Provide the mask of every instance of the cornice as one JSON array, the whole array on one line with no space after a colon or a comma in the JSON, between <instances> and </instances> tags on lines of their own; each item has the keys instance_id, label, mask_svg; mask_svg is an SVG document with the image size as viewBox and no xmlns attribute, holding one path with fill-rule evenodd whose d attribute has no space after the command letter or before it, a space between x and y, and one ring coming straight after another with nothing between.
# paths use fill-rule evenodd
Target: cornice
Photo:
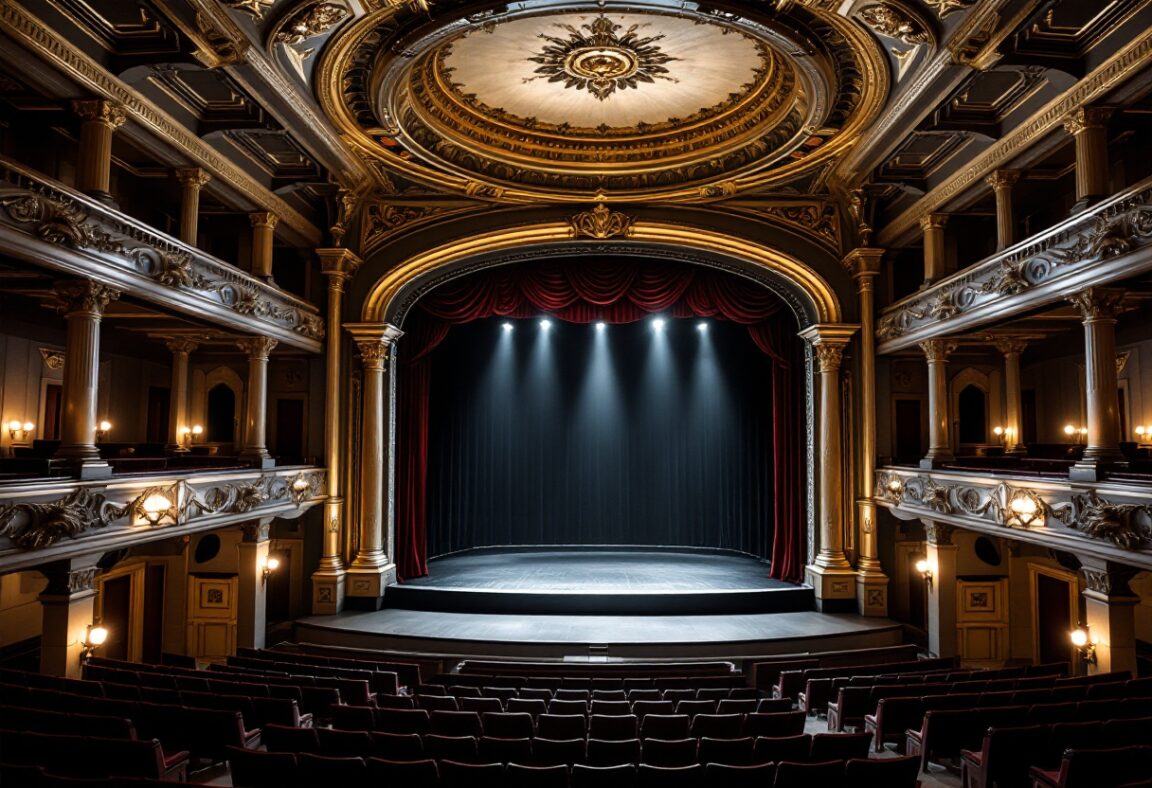
<instances>
[{"instance_id":1,"label":"cornice","mask_svg":"<svg viewBox=\"0 0 1152 788\"><path fill-rule=\"evenodd\" d=\"M315 246L320 243L323 234L305 216L235 165L161 109L102 68L98 63L78 50L44 23L13 0L0 3L0 29L95 93L122 104L127 116L173 145L195 165L203 168L258 206L278 215L304 243Z\"/></svg>"},{"instance_id":2,"label":"cornice","mask_svg":"<svg viewBox=\"0 0 1152 788\"><path fill-rule=\"evenodd\" d=\"M916 230L919 219L926 214L944 209L963 192L973 186L983 187L983 179L997 170L1008 167L1014 158L1032 144L1062 126L1067 117L1077 109L1100 99L1117 86L1136 74L1145 71L1149 57L1152 53L1152 31L1146 31L1063 94L1047 104L1029 119L1019 125L982 153L966 168L910 206L881 230L877 244L890 248Z\"/></svg>"}]
</instances>

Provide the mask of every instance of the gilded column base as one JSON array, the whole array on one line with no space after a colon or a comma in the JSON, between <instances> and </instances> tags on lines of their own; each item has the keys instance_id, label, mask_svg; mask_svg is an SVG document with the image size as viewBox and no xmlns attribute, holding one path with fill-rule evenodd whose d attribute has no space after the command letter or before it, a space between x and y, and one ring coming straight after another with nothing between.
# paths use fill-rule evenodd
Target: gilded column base
<instances>
[{"instance_id":1,"label":"gilded column base","mask_svg":"<svg viewBox=\"0 0 1152 788\"><path fill-rule=\"evenodd\" d=\"M814 588L816 593L816 606L818 611L829 613L857 613L856 584L856 572L849 565L847 568L829 567L814 564L806 567L805 572L806 583Z\"/></svg>"},{"instance_id":2,"label":"gilded column base","mask_svg":"<svg viewBox=\"0 0 1152 788\"><path fill-rule=\"evenodd\" d=\"M394 563L381 563L373 566L369 561L361 562L359 557L346 572L346 593L344 603L346 608L361 610L379 610L382 606L386 587L396 581L396 567Z\"/></svg>"},{"instance_id":3,"label":"gilded column base","mask_svg":"<svg viewBox=\"0 0 1152 788\"><path fill-rule=\"evenodd\" d=\"M863 615L867 616L888 617L888 592L889 578L881 571L858 570L856 577L856 596L859 612Z\"/></svg>"},{"instance_id":4,"label":"gilded column base","mask_svg":"<svg viewBox=\"0 0 1152 788\"><path fill-rule=\"evenodd\" d=\"M346 581L347 573L343 568L335 569L321 569L312 574L312 615L333 615L339 613L344 607L346 592Z\"/></svg>"}]
</instances>

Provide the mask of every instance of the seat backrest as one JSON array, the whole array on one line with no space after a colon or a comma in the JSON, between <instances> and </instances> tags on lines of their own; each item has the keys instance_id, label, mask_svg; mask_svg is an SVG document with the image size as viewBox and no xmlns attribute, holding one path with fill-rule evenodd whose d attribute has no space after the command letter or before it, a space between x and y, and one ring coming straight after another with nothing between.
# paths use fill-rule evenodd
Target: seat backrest
<instances>
[{"instance_id":1,"label":"seat backrest","mask_svg":"<svg viewBox=\"0 0 1152 788\"><path fill-rule=\"evenodd\" d=\"M610 739L617 740L638 738L638 720L636 716L631 714L617 715L609 715L593 714L589 719L588 734L590 738Z\"/></svg>"},{"instance_id":2,"label":"seat backrest","mask_svg":"<svg viewBox=\"0 0 1152 788\"><path fill-rule=\"evenodd\" d=\"M453 736L437 734L427 734L422 737L425 755L436 760L448 759L471 762L475 761L478 750L477 736Z\"/></svg>"},{"instance_id":3,"label":"seat backrest","mask_svg":"<svg viewBox=\"0 0 1152 788\"><path fill-rule=\"evenodd\" d=\"M505 780L508 788L568 788L568 767L564 765L542 766L537 766L515 763L508 763L505 772Z\"/></svg>"},{"instance_id":4,"label":"seat backrest","mask_svg":"<svg viewBox=\"0 0 1152 788\"><path fill-rule=\"evenodd\" d=\"M698 755L700 763L719 763L741 765L748 765L756 762L754 751L755 740L751 737L729 738L721 738L701 737L699 741L699 748Z\"/></svg>"},{"instance_id":5,"label":"seat backrest","mask_svg":"<svg viewBox=\"0 0 1152 788\"><path fill-rule=\"evenodd\" d=\"M594 738L588 738L587 743L587 764L597 766L602 766L624 764L639 764L641 753L641 744L638 738L628 739L606 740Z\"/></svg>"},{"instance_id":6,"label":"seat backrest","mask_svg":"<svg viewBox=\"0 0 1152 788\"><path fill-rule=\"evenodd\" d=\"M690 732L690 719L687 715L671 714L648 714L641 719L640 728L640 733L643 738L677 739L688 737Z\"/></svg>"},{"instance_id":7,"label":"seat backrest","mask_svg":"<svg viewBox=\"0 0 1152 788\"><path fill-rule=\"evenodd\" d=\"M578 764L572 767L569 788L635 788L636 769L633 764L624 764L600 767Z\"/></svg>"},{"instance_id":8,"label":"seat backrest","mask_svg":"<svg viewBox=\"0 0 1152 788\"><path fill-rule=\"evenodd\" d=\"M772 785L775 777L776 767L775 763L760 763L746 766L716 763L705 763L705 772L707 784L727 788L766 788Z\"/></svg>"},{"instance_id":9,"label":"seat backrest","mask_svg":"<svg viewBox=\"0 0 1152 788\"><path fill-rule=\"evenodd\" d=\"M805 733L793 736L777 737L759 737L755 739L754 751L756 758L759 762L777 762L786 760L795 761L804 761L808 759L811 746L811 736Z\"/></svg>"},{"instance_id":10,"label":"seat backrest","mask_svg":"<svg viewBox=\"0 0 1152 788\"><path fill-rule=\"evenodd\" d=\"M416 706L429 712L436 711L459 711L459 700L455 696L439 695L420 695L415 698Z\"/></svg>"},{"instance_id":11,"label":"seat backrest","mask_svg":"<svg viewBox=\"0 0 1152 788\"><path fill-rule=\"evenodd\" d=\"M697 764L669 767L645 764L640 764L637 769L637 778L636 785L640 788L698 788L705 774L703 765Z\"/></svg>"},{"instance_id":12,"label":"seat backrest","mask_svg":"<svg viewBox=\"0 0 1152 788\"><path fill-rule=\"evenodd\" d=\"M741 737L745 714L714 714L706 713L696 715L691 721L690 735L699 738L705 736L715 738L732 738Z\"/></svg>"},{"instance_id":13,"label":"seat backrest","mask_svg":"<svg viewBox=\"0 0 1152 788\"><path fill-rule=\"evenodd\" d=\"M582 714L549 714L541 714L537 719L537 725L536 736L544 738L559 739L584 738L587 734L587 717Z\"/></svg>"},{"instance_id":14,"label":"seat backrest","mask_svg":"<svg viewBox=\"0 0 1152 788\"><path fill-rule=\"evenodd\" d=\"M481 715L481 719L484 735L507 738L531 737L535 735L535 725L533 717L529 713L506 712L486 712Z\"/></svg>"},{"instance_id":15,"label":"seat backrest","mask_svg":"<svg viewBox=\"0 0 1152 788\"><path fill-rule=\"evenodd\" d=\"M817 733L812 735L809 758L813 761L844 760L851 758L867 758L872 739L871 733L863 732L858 733Z\"/></svg>"},{"instance_id":16,"label":"seat backrest","mask_svg":"<svg viewBox=\"0 0 1152 788\"><path fill-rule=\"evenodd\" d=\"M387 709L377 709L375 713L375 726L377 730L394 733L409 733L424 734L431 731L431 719L428 711L423 709Z\"/></svg>"},{"instance_id":17,"label":"seat backrest","mask_svg":"<svg viewBox=\"0 0 1152 788\"><path fill-rule=\"evenodd\" d=\"M828 761L807 763L784 761L778 763L774 784L774 788L812 788L816 786L823 788L840 788L845 785L844 778L844 760L830 760Z\"/></svg>"},{"instance_id":18,"label":"seat backrest","mask_svg":"<svg viewBox=\"0 0 1152 788\"><path fill-rule=\"evenodd\" d=\"M697 763L697 741L693 738L672 739L670 740L649 738L642 741L641 752L641 762L661 766L683 766Z\"/></svg>"},{"instance_id":19,"label":"seat backrest","mask_svg":"<svg viewBox=\"0 0 1152 788\"><path fill-rule=\"evenodd\" d=\"M920 768L920 760L918 756L900 756L900 757L850 759L845 762L844 774L846 786L884 786L884 788L917 788Z\"/></svg>"},{"instance_id":20,"label":"seat backrest","mask_svg":"<svg viewBox=\"0 0 1152 788\"><path fill-rule=\"evenodd\" d=\"M419 760L425 757L423 741L419 734L400 734L377 731L373 731L371 735L373 740L374 756L389 760Z\"/></svg>"},{"instance_id":21,"label":"seat backrest","mask_svg":"<svg viewBox=\"0 0 1152 788\"><path fill-rule=\"evenodd\" d=\"M431 759L397 761L373 757L367 760L368 779L371 784L385 786L391 785L404 786L436 786L440 784L437 762Z\"/></svg>"}]
</instances>

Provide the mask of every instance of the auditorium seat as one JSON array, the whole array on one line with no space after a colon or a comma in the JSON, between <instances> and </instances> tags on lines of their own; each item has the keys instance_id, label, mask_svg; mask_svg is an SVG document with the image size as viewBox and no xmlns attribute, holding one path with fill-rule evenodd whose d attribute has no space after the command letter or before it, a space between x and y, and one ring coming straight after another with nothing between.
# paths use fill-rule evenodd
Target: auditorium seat
<instances>
[{"instance_id":1,"label":"auditorium seat","mask_svg":"<svg viewBox=\"0 0 1152 788\"><path fill-rule=\"evenodd\" d=\"M639 739L615 740L603 740L590 737L587 741L586 758L586 764L593 766L609 766L621 764L636 764L640 762L641 752L641 743Z\"/></svg>"},{"instance_id":2,"label":"auditorium seat","mask_svg":"<svg viewBox=\"0 0 1152 788\"><path fill-rule=\"evenodd\" d=\"M439 761L440 783L443 788L503 788L504 782L504 765L500 763L476 763L460 762L449 759Z\"/></svg>"},{"instance_id":3,"label":"auditorium seat","mask_svg":"<svg viewBox=\"0 0 1152 788\"><path fill-rule=\"evenodd\" d=\"M1152 746L1130 746L1117 748L1097 749L1069 749L1064 754L1059 767L1054 769L1031 768L1030 773L1034 788L1112 788L1136 781L1146 780L1152 772Z\"/></svg>"},{"instance_id":4,"label":"auditorium seat","mask_svg":"<svg viewBox=\"0 0 1152 788\"><path fill-rule=\"evenodd\" d=\"M485 736L505 738L530 738L536 735L536 731L533 717L526 713L504 712L497 713L487 712L481 715L481 722Z\"/></svg>"},{"instance_id":5,"label":"auditorium seat","mask_svg":"<svg viewBox=\"0 0 1152 788\"><path fill-rule=\"evenodd\" d=\"M622 689L594 689L591 694L591 699L594 703L597 701L630 701L629 693ZM659 690L649 690L656 693L655 699L659 699Z\"/></svg>"},{"instance_id":6,"label":"auditorium seat","mask_svg":"<svg viewBox=\"0 0 1152 788\"><path fill-rule=\"evenodd\" d=\"M641 761L647 764L670 767L691 765L698 762L696 739L692 738L674 739L670 740L645 738L642 742L641 755Z\"/></svg>"},{"instance_id":7,"label":"auditorium seat","mask_svg":"<svg viewBox=\"0 0 1152 788\"><path fill-rule=\"evenodd\" d=\"M789 712L793 710L793 704L790 698L764 698L758 700L755 713L774 713Z\"/></svg>"},{"instance_id":8,"label":"auditorium seat","mask_svg":"<svg viewBox=\"0 0 1152 788\"><path fill-rule=\"evenodd\" d=\"M474 711L431 711L429 715L431 728L431 732L446 736L469 736L478 737L483 734L480 715Z\"/></svg>"},{"instance_id":9,"label":"auditorium seat","mask_svg":"<svg viewBox=\"0 0 1152 788\"><path fill-rule=\"evenodd\" d=\"M480 688L474 686L460 685L449 685L446 694L457 698L468 697L480 697L481 693Z\"/></svg>"},{"instance_id":10,"label":"auditorium seat","mask_svg":"<svg viewBox=\"0 0 1152 788\"><path fill-rule=\"evenodd\" d=\"M423 741L424 751L427 757L439 760L445 759L468 762L476 762L478 751L477 737L471 736L451 736L439 734L427 734L422 737Z\"/></svg>"},{"instance_id":11,"label":"auditorium seat","mask_svg":"<svg viewBox=\"0 0 1152 788\"><path fill-rule=\"evenodd\" d=\"M854 758L846 761L844 770L845 784L850 788L918 788L919 784L918 777L920 770L919 760L914 756L905 756L890 758Z\"/></svg>"},{"instance_id":12,"label":"auditorium seat","mask_svg":"<svg viewBox=\"0 0 1152 788\"><path fill-rule=\"evenodd\" d=\"M829 788L847 788L844 775L844 762L839 760L805 763L801 762L782 761L778 763L773 784L773 788Z\"/></svg>"},{"instance_id":13,"label":"auditorium seat","mask_svg":"<svg viewBox=\"0 0 1152 788\"><path fill-rule=\"evenodd\" d=\"M800 734L795 736L779 737L759 737L755 739L754 750L754 756L758 762L801 761L808 760L811 747L811 736L807 734Z\"/></svg>"},{"instance_id":14,"label":"auditorium seat","mask_svg":"<svg viewBox=\"0 0 1152 788\"><path fill-rule=\"evenodd\" d=\"M717 714L742 714L755 713L758 709L759 701L754 698L735 699L727 698L719 701L717 708Z\"/></svg>"},{"instance_id":15,"label":"auditorium seat","mask_svg":"<svg viewBox=\"0 0 1152 788\"><path fill-rule=\"evenodd\" d=\"M504 712L504 704L499 698L487 697L465 697L458 700L460 710L466 712L484 713L487 712Z\"/></svg>"},{"instance_id":16,"label":"auditorium seat","mask_svg":"<svg viewBox=\"0 0 1152 788\"><path fill-rule=\"evenodd\" d=\"M388 760L400 761L405 760L420 760L425 758L423 740L419 734L398 734L379 731L372 731L372 736L375 756Z\"/></svg>"},{"instance_id":17,"label":"auditorium seat","mask_svg":"<svg viewBox=\"0 0 1152 788\"><path fill-rule=\"evenodd\" d=\"M777 766L773 763L760 763L753 765L743 766L713 763L706 763L705 768L705 785L709 788L771 788L774 779ZM814 785L807 788L819 788Z\"/></svg>"},{"instance_id":18,"label":"auditorium seat","mask_svg":"<svg viewBox=\"0 0 1152 788\"><path fill-rule=\"evenodd\" d=\"M697 738L705 737L718 738L736 738L741 736L744 720L744 715L738 714L718 714L705 713L694 716L691 720L690 735Z\"/></svg>"},{"instance_id":19,"label":"auditorium seat","mask_svg":"<svg viewBox=\"0 0 1152 788\"><path fill-rule=\"evenodd\" d=\"M537 766L515 763L511 763L506 766L505 777L505 785L509 788L568 788L569 780L568 767L563 765L547 766Z\"/></svg>"},{"instance_id":20,"label":"auditorium seat","mask_svg":"<svg viewBox=\"0 0 1152 788\"><path fill-rule=\"evenodd\" d=\"M429 712L422 709L376 709L375 714L375 729L391 733L407 733L424 734L431 732L431 722ZM334 710L333 725L336 726L336 718L341 711L339 706ZM338 727L348 727L342 725Z\"/></svg>"},{"instance_id":21,"label":"auditorium seat","mask_svg":"<svg viewBox=\"0 0 1152 788\"><path fill-rule=\"evenodd\" d=\"M316 730L319 746L318 754L336 757L352 757L367 758L376 754L376 744L371 733L362 731L345 731L336 729L320 728ZM268 747L271 752L276 748Z\"/></svg>"},{"instance_id":22,"label":"auditorium seat","mask_svg":"<svg viewBox=\"0 0 1152 788\"><path fill-rule=\"evenodd\" d=\"M636 700L632 702L632 713L642 720L646 716L650 714L661 715L671 715L675 714L675 703L671 701L659 700Z\"/></svg>"},{"instance_id":23,"label":"auditorium seat","mask_svg":"<svg viewBox=\"0 0 1152 788\"><path fill-rule=\"evenodd\" d=\"M685 714L692 717L698 714L716 714L717 701L713 700L681 700L676 703L676 714Z\"/></svg>"},{"instance_id":24,"label":"auditorium seat","mask_svg":"<svg viewBox=\"0 0 1152 788\"><path fill-rule=\"evenodd\" d=\"M698 764L665 767L647 764L640 764L637 769L636 780L636 788L698 788L705 774L703 765Z\"/></svg>"},{"instance_id":25,"label":"auditorium seat","mask_svg":"<svg viewBox=\"0 0 1152 788\"><path fill-rule=\"evenodd\" d=\"M803 732L806 722L806 716L805 712L799 710L784 712L747 714L744 719L743 728L743 735L757 737L763 736L772 737L795 736Z\"/></svg>"},{"instance_id":26,"label":"auditorium seat","mask_svg":"<svg viewBox=\"0 0 1152 788\"><path fill-rule=\"evenodd\" d=\"M586 742L584 737L558 740L538 737L532 741L533 764L542 766L565 765L570 766L584 763L586 759Z\"/></svg>"},{"instance_id":27,"label":"auditorium seat","mask_svg":"<svg viewBox=\"0 0 1152 788\"><path fill-rule=\"evenodd\" d=\"M438 711L458 711L460 708L458 699L454 696L440 695L421 695L416 697L416 706L429 712Z\"/></svg>"},{"instance_id":28,"label":"auditorium seat","mask_svg":"<svg viewBox=\"0 0 1152 788\"><path fill-rule=\"evenodd\" d=\"M370 707L339 705L332 708L332 726L344 730L372 731L375 727L396 723L407 718L389 717L380 717L382 712L400 711L407 712L417 710L397 709L381 709L377 710ZM423 715L422 720L427 724L427 712L419 710ZM391 729L387 728L391 732L399 732Z\"/></svg>"},{"instance_id":29,"label":"auditorium seat","mask_svg":"<svg viewBox=\"0 0 1152 788\"><path fill-rule=\"evenodd\" d=\"M633 764L622 764L614 766L592 766L578 764L572 767L570 779L570 788L635 788L636 769Z\"/></svg>"},{"instance_id":30,"label":"auditorium seat","mask_svg":"<svg viewBox=\"0 0 1152 788\"><path fill-rule=\"evenodd\" d=\"M591 702L591 713L597 715L611 715L615 716L632 714L631 704L625 700L603 700L594 698Z\"/></svg>"},{"instance_id":31,"label":"auditorium seat","mask_svg":"<svg viewBox=\"0 0 1152 788\"><path fill-rule=\"evenodd\" d=\"M553 715L583 715L588 713L588 701L584 700L555 698L548 703L548 714Z\"/></svg>"},{"instance_id":32,"label":"auditorium seat","mask_svg":"<svg viewBox=\"0 0 1152 788\"><path fill-rule=\"evenodd\" d=\"M552 690L538 687L525 687L520 690L518 694L518 699L523 700L538 700L542 701L546 704L552 700L553 694Z\"/></svg>"},{"instance_id":33,"label":"auditorium seat","mask_svg":"<svg viewBox=\"0 0 1152 788\"><path fill-rule=\"evenodd\" d=\"M688 738L690 734L690 719L687 715L669 714L649 714L641 718L640 729L640 734L643 738L670 739Z\"/></svg>"},{"instance_id":34,"label":"auditorium seat","mask_svg":"<svg viewBox=\"0 0 1152 788\"><path fill-rule=\"evenodd\" d=\"M583 714L567 714L563 715L551 714L543 714L538 717L536 736L556 740L582 738L587 737L587 717Z\"/></svg>"},{"instance_id":35,"label":"auditorium seat","mask_svg":"<svg viewBox=\"0 0 1152 788\"><path fill-rule=\"evenodd\" d=\"M696 694L696 690L684 688L670 688L663 691L662 700L670 701L675 704L681 701L690 700L695 700Z\"/></svg>"},{"instance_id":36,"label":"auditorium seat","mask_svg":"<svg viewBox=\"0 0 1152 788\"><path fill-rule=\"evenodd\" d=\"M638 721L636 717L630 714L609 716L605 715L594 714L589 717L588 732L589 739L594 738L606 740L621 740L634 739L638 737Z\"/></svg>"},{"instance_id":37,"label":"auditorium seat","mask_svg":"<svg viewBox=\"0 0 1152 788\"><path fill-rule=\"evenodd\" d=\"M632 703L639 701L659 701L663 700L661 690L654 688L639 688L627 690L627 700Z\"/></svg>"},{"instance_id":38,"label":"auditorium seat","mask_svg":"<svg viewBox=\"0 0 1152 788\"><path fill-rule=\"evenodd\" d=\"M511 762L532 763L532 740L526 737L516 738L507 738L484 736L478 740L478 761L482 763L507 763Z\"/></svg>"},{"instance_id":39,"label":"auditorium seat","mask_svg":"<svg viewBox=\"0 0 1152 788\"><path fill-rule=\"evenodd\" d=\"M394 695L389 695L381 693L377 693L374 700L375 704L378 708L395 708L410 709L415 708L416 699L408 696Z\"/></svg>"},{"instance_id":40,"label":"auditorium seat","mask_svg":"<svg viewBox=\"0 0 1152 788\"><path fill-rule=\"evenodd\" d=\"M518 696L518 691L515 687L493 686L483 686L481 689L481 695L485 698L494 698L499 700L503 703Z\"/></svg>"},{"instance_id":41,"label":"auditorium seat","mask_svg":"<svg viewBox=\"0 0 1152 788\"><path fill-rule=\"evenodd\" d=\"M1018 727L990 727L984 737L982 747L975 751L964 748L961 752L961 782L964 788L991 788L1002 785L1026 785L1030 766L1040 763L1046 750L1050 735L1050 727L1043 724Z\"/></svg>"},{"instance_id":42,"label":"auditorium seat","mask_svg":"<svg viewBox=\"0 0 1152 788\"><path fill-rule=\"evenodd\" d=\"M732 765L749 765L754 763L758 760L754 752L755 741L752 737L732 738L716 738L704 737L699 740L698 758L700 763L720 763Z\"/></svg>"},{"instance_id":43,"label":"auditorium seat","mask_svg":"<svg viewBox=\"0 0 1152 788\"><path fill-rule=\"evenodd\" d=\"M367 767L364 759L359 757L339 757L302 753L297 756L297 784L314 786L333 785L351 788L367 785Z\"/></svg>"},{"instance_id":44,"label":"auditorium seat","mask_svg":"<svg viewBox=\"0 0 1152 788\"><path fill-rule=\"evenodd\" d=\"M817 733L812 735L809 756L811 761L844 760L852 758L867 758L871 740L871 735L865 732L859 733Z\"/></svg>"},{"instance_id":45,"label":"auditorium seat","mask_svg":"<svg viewBox=\"0 0 1152 788\"><path fill-rule=\"evenodd\" d=\"M295 753L306 752L320 752L320 747L317 728L302 728L270 724L262 730L262 741L267 751Z\"/></svg>"},{"instance_id":46,"label":"auditorium seat","mask_svg":"<svg viewBox=\"0 0 1152 788\"><path fill-rule=\"evenodd\" d=\"M370 758L367 762L368 780L371 785L380 786L418 786L422 788L434 788L440 785L439 772L436 761L430 759L394 761L380 758Z\"/></svg>"},{"instance_id":47,"label":"auditorium seat","mask_svg":"<svg viewBox=\"0 0 1152 788\"><path fill-rule=\"evenodd\" d=\"M505 711L509 713L526 713L532 716L534 719L547 712L547 703L544 699L519 697L507 701L505 705Z\"/></svg>"},{"instance_id":48,"label":"auditorium seat","mask_svg":"<svg viewBox=\"0 0 1152 788\"><path fill-rule=\"evenodd\" d=\"M238 788L281 788L298 784L296 756L288 752L268 752L229 746L227 753L232 785Z\"/></svg>"}]
</instances>

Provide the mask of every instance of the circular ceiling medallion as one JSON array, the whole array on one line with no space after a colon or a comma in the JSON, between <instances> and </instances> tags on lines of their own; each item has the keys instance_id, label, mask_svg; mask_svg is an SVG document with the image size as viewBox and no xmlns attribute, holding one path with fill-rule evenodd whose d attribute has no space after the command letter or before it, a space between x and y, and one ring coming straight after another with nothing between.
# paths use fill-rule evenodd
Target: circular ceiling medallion
<instances>
[{"instance_id":1,"label":"circular ceiling medallion","mask_svg":"<svg viewBox=\"0 0 1152 788\"><path fill-rule=\"evenodd\" d=\"M883 97L882 63L870 39L845 21L804 8L763 19L683 3L675 9L635 3L619 10L603 7L551 9L530 1L401 33L396 7L364 21L337 43L321 65L324 105L363 148L412 176L480 196L513 199L713 199L793 176L833 155L846 133L876 112Z\"/></svg>"}]
</instances>

